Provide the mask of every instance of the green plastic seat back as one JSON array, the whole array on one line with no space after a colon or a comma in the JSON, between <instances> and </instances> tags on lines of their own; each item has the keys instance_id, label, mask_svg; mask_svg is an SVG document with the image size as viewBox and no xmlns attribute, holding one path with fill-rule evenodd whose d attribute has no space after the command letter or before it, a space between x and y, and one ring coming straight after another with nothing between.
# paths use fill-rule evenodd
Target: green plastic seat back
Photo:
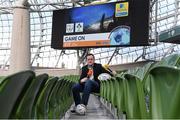
<instances>
[{"instance_id":1,"label":"green plastic seat back","mask_svg":"<svg viewBox=\"0 0 180 120\"><path fill-rule=\"evenodd\" d=\"M62 100L64 98L60 97L64 94L65 86L66 88L66 83L64 79L61 79L62 82L61 87L60 86L57 92L57 95L56 95L58 98L58 105Z\"/></svg>"},{"instance_id":2,"label":"green plastic seat back","mask_svg":"<svg viewBox=\"0 0 180 120\"><path fill-rule=\"evenodd\" d=\"M105 91L107 90L106 85L107 81L103 81L102 84L103 94L103 98L106 99L107 99L106 96L107 92Z\"/></svg>"},{"instance_id":3,"label":"green plastic seat back","mask_svg":"<svg viewBox=\"0 0 180 120\"><path fill-rule=\"evenodd\" d=\"M114 103L115 99L114 101L116 94L115 87L115 83L116 79L115 78L111 78L110 81L110 97L109 95L110 98L109 99L112 105L114 106Z\"/></svg>"},{"instance_id":4,"label":"green plastic seat back","mask_svg":"<svg viewBox=\"0 0 180 120\"><path fill-rule=\"evenodd\" d=\"M50 94L52 90L52 89L56 83L58 79L57 77L52 77L54 78L50 78L47 82L42 91L38 99L36 106L36 117L38 118L42 118L40 119L44 118L48 118L48 112L49 108L48 99Z\"/></svg>"},{"instance_id":5,"label":"green plastic seat back","mask_svg":"<svg viewBox=\"0 0 180 120\"><path fill-rule=\"evenodd\" d=\"M111 92L110 89L110 82L111 81L107 80L105 82L105 98L108 102L109 101L109 97L111 93L109 92Z\"/></svg>"},{"instance_id":6,"label":"green plastic seat back","mask_svg":"<svg viewBox=\"0 0 180 120\"><path fill-rule=\"evenodd\" d=\"M136 76L129 74L125 74L125 80L123 81L124 89L124 95L125 101L124 99L125 105L125 111L128 119L132 119L133 117L133 119L148 118L147 109L146 111L145 97L143 89L143 86L140 79Z\"/></svg>"},{"instance_id":7,"label":"green plastic seat back","mask_svg":"<svg viewBox=\"0 0 180 120\"><path fill-rule=\"evenodd\" d=\"M58 91L59 87L63 87L60 85L62 85L62 81L61 80L57 80L59 81L57 82L52 90L51 94L50 94L49 98L48 102L49 100L49 105L48 118L53 119L57 118L56 119L60 116L56 116L55 112L54 111L57 106L58 108L58 102L57 98L59 97L56 96Z\"/></svg>"},{"instance_id":8,"label":"green plastic seat back","mask_svg":"<svg viewBox=\"0 0 180 120\"><path fill-rule=\"evenodd\" d=\"M138 69L135 75L139 77L143 82L144 78L145 80L146 78L149 73L150 69L153 65L155 63L152 62L150 62L146 64L142 67Z\"/></svg>"},{"instance_id":9,"label":"green plastic seat back","mask_svg":"<svg viewBox=\"0 0 180 120\"><path fill-rule=\"evenodd\" d=\"M100 95L103 99L104 97L104 81L100 81Z\"/></svg>"},{"instance_id":10,"label":"green plastic seat back","mask_svg":"<svg viewBox=\"0 0 180 120\"><path fill-rule=\"evenodd\" d=\"M0 86L0 116L1 120L2 118L7 119L12 117L10 116L14 116L15 113L19 104L25 93L35 76L34 72L30 71L22 71L6 77L3 81Z\"/></svg>"},{"instance_id":11,"label":"green plastic seat back","mask_svg":"<svg viewBox=\"0 0 180 120\"><path fill-rule=\"evenodd\" d=\"M171 55L162 59L161 61L156 64L157 67L157 65L164 66L179 66L180 64L180 55L178 54L175 54Z\"/></svg>"},{"instance_id":12,"label":"green plastic seat back","mask_svg":"<svg viewBox=\"0 0 180 120\"><path fill-rule=\"evenodd\" d=\"M57 101L59 106L58 107L57 109L56 107L56 113L55 114L60 116L61 119L62 117L66 111L65 110L67 106L67 100L68 102L67 97L67 92L68 82L66 80L62 79L61 78L62 84L60 88L59 88L56 97L57 95ZM69 88L70 90L72 89L70 88Z\"/></svg>"},{"instance_id":13,"label":"green plastic seat back","mask_svg":"<svg viewBox=\"0 0 180 120\"><path fill-rule=\"evenodd\" d=\"M134 67L136 68L132 68L126 71L125 74L131 74L136 75L139 69L139 67Z\"/></svg>"},{"instance_id":14,"label":"green plastic seat back","mask_svg":"<svg viewBox=\"0 0 180 120\"><path fill-rule=\"evenodd\" d=\"M112 90L112 80L107 80L106 85L107 92L107 96L106 97L108 102L111 102L111 98Z\"/></svg>"},{"instance_id":15,"label":"green plastic seat back","mask_svg":"<svg viewBox=\"0 0 180 120\"><path fill-rule=\"evenodd\" d=\"M152 118L159 119L180 119L180 97L180 69L178 69L171 67L160 66L153 68L150 72L150 87L151 91L150 96L150 114Z\"/></svg>"},{"instance_id":16,"label":"green plastic seat back","mask_svg":"<svg viewBox=\"0 0 180 120\"><path fill-rule=\"evenodd\" d=\"M63 93L63 91L62 91L64 86L65 86L63 78L61 78L57 81L59 82L59 86L56 93L53 93L53 96L51 96L52 98L54 96L55 98L56 96L56 99L52 100L50 100L50 107L49 105L50 109L50 110L48 114L49 114L49 118L55 117L54 118L60 117L58 118L60 118L62 114L62 110L61 112L62 109L61 104L60 100L61 101ZM55 100L57 102L55 104L53 103L53 104L51 103ZM57 104L56 105L56 106L54 105Z\"/></svg>"},{"instance_id":17,"label":"green plastic seat back","mask_svg":"<svg viewBox=\"0 0 180 120\"><path fill-rule=\"evenodd\" d=\"M22 119L22 118L26 119L30 119L34 118L35 104L37 100L38 96L38 93L41 91L45 84L47 79L48 79L48 75L46 74L43 74L39 75L33 80L24 96L23 97L16 113L16 117L14 118L18 118Z\"/></svg>"},{"instance_id":18,"label":"green plastic seat back","mask_svg":"<svg viewBox=\"0 0 180 120\"><path fill-rule=\"evenodd\" d=\"M124 100L124 89L123 82L124 78L120 77L116 77L115 80L116 78L114 89L115 87L115 93L114 106L116 106L118 110L118 112L125 112L125 107L124 103L125 105Z\"/></svg>"},{"instance_id":19,"label":"green plastic seat back","mask_svg":"<svg viewBox=\"0 0 180 120\"><path fill-rule=\"evenodd\" d=\"M0 76L0 85L3 80L4 80L5 76Z\"/></svg>"},{"instance_id":20,"label":"green plastic seat back","mask_svg":"<svg viewBox=\"0 0 180 120\"><path fill-rule=\"evenodd\" d=\"M137 76L142 80L143 88L146 96L147 95L148 95L150 91L150 82L148 78L149 77L149 73L152 67L155 67L153 66L157 63L151 62L148 63L141 68L142 69L137 72ZM141 76L138 75L141 74Z\"/></svg>"},{"instance_id":21,"label":"green plastic seat back","mask_svg":"<svg viewBox=\"0 0 180 120\"><path fill-rule=\"evenodd\" d=\"M63 80L64 84L62 88L60 93L57 93L60 95L59 98L60 96L59 101L61 109L60 111L61 115L61 117L60 117L61 119L63 115L64 117L64 115L73 102L72 91L72 87L74 84L74 82L72 82L69 80Z\"/></svg>"}]
</instances>

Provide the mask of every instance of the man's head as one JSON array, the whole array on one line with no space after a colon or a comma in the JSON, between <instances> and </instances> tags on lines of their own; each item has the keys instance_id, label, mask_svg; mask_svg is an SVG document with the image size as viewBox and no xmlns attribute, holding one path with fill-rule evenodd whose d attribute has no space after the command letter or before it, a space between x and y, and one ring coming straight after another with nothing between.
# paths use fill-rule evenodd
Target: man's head
<instances>
[{"instance_id":1,"label":"man's head","mask_svg":"<svg viewBox=\"0 0 180 120\"><path fill-rule=\"evenodd\" d=\"M95 61L95 56L93 54L89 54L86 56L87 62L88 65L93 65Z\"/></svg>"}]
</instances>

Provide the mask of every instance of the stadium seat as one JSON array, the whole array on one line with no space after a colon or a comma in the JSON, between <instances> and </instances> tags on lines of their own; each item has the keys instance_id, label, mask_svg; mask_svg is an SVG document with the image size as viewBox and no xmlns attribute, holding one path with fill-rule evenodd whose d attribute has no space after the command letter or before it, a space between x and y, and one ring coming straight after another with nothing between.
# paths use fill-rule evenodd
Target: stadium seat
<instances>
[{"instance_id":1,"label":"stadium seat","mask_svg":"<svg viewBox=\"0 0 180 120\"><path fill-rule=\"evenodd\" d=\"M57 115L60 116L61 119L62 117L66 111L68 106L69 99L73 99L72 98L72 97L71 95L68 99L68 95L67 95L70 91L71 93L71 88L68 84L70 83L66 80L62 79L62 87L59 88L56 97L57 95L57 100L59 101L57 101L59 106L57 108L56 106L55 113L57 117Z\"/></svg>"},{"instance_id":2,"label":"stadium seat","mask_svg":"<svg viewBox=\"0 0 180 120\"><path fill-rule=\"evenodd\" d=\"M124 91L123 82L123 78L121 77L117 77L115 78L116 80L115 79L114 83L115 96L113 104L116 108L117 107L119 114L121 112L125 112L124 97Z\"/></svg>"},{"instance_id":3,"label":"stadium seat","mask_svg":"<svg viewBox=\"0 0 180 120\"><path fill-rule=\"evenodd\" d=\"M24 119L33 119L35 114L34 111L35 113L35 103L37 102L37 98L38 98L41 91L44 86L47 79L48 79L48 75L46 74L42 74L40 75L39 75L33 80L24 96L23 97L23 98L20 103L16 112L16 114L15 118Z\"/></svg>"},{"instance_id":4,"label":"stadium seat","mask_svg":"<svg viewBox=\"0 0 180 120\"><path fill-rule=\"evenodd\" d=\"M145 94L145 95L149 95L150 89L150 84L149 79L147 79L149 76L148 77L149 73L149 72L154 65L156 63L150 62L146 64L142 67L140 68L139 68L136 74L137 77L140 78L141 82L142 80L143 87Z\"/></svg>"},{"instance_id":5,"label":"stadium seat","mask_svg":"<svg viewBox=\"0 0 180 120\"><path fill-rule=\"evenodd\" d=\"M162 60L157 63L156 64L155 66L159 66L157 65L163 66L173 66L180 67L180 55L178 54L175 54L171 55L162 59Z\"/></svg>"},{"instance_id":6,"label":"stadium seat","mask_svg":"<svg viewBox=\"0 0 180 120\"><path fill-rule=\"evenodd\" d=\"M60 114L61 112L61 117L62 117L70 106L70 104L72 101L72 95L71 90L72 86L68 80L64 80L64 85L62 90L63 94L62 92L60 103L61 110Z\"/></svg>"},{"instance_id":7,"label":"stadium seat","mask_svg":"<svg viewBox=\"0 0 180 120\"><path fill-rule=\"evenodd\" d=\"M126 71L125 74L129 74L136 75L139 69L139 67L135 67L137 68L133 68Z\"/></svg>"},{"instance_id":8,"label":"stadium seat","mask_svg":"<svg viewBox=\"0 0 180 120\"><path fill-rule=\"evenodd\" d=\"M1 83L4 79L5 77L4 76L0 76L0 85Z\"/></svg>"},{"instance_id":9,"label":"stadium seat","mask_svg":"<svg viewBox=\"0 0 180 120\"><path fill-rule=\"evenodd\" d=\"M61 85L58 90L56 94L57 98L55 99L57 99L57 103L58 105L54 110L55 117L56 116L60 115L59 116L61 117L62 115L62 113L63 109L62 111L63 107L62 106L64 105L60 105L63 103L61 102L63 99L62 95L63 97L63 92L65 85L64 79L62 79L60 78L61 83L62 81Z\"/></svg>"},{"instance_id":10,"label":"stadium seat","mask_svg":"<svg viewBox=\"0 0 180 120\"><path fill-rule=\"evenodd\" d=\"M66 80L66 85L68 86L65 87L64 98L65 108L64 113L68 110L70 106L73 102L72 91L71 89L73 85L73 83L68 80Z\"/></svg>"},{"instance_id":11,"label":"stadium seat","mask_svg":"<svg viewBox=\"0 0 180 120\"><path fill-rule=\"evenodd\" d=\"M151 118L156 119L180 119L180 113L179 115L180 105L180 69L174 68L175 67L161 66L156 66L158 67L154 67L150 72L150 90L151 88L150 97L150 112Z\"/></svg>"},{"instance_id":12,"label":"stadium seat","mask_svg":"<svg viewBox=\"0 0 180 120\"><path fill-rule=\"evenodd\" d=\"M104 97L104 81L100 81L100 95L103 99Z\"/></svg>"},{"instance_id":13,"label":"stadium seat","mask_svg":"<svg viewBox=\"0 0 180 120\"><path fill-rule=\"evenodd\" d=\"M12 118L14 116L19 104L25 93L32 81L35 77L35 73L32 71L22 71L6 77L6 79L5 77L2 83L1 81L0 90L0 117L1 119L5 119Z\"/></svg>"},{"instance_id":14,"label":"stadium seat","mask_svg":"<svg viewBox=\"0 0 180 120\"><path fill-rule=\"evenodd\" d=\"M126 115L128 119L132 119L133 117L133 119L148 118L147 109L146 111L145 97L143 89L143 86L141 81L137 76L129 74L125 74L124 76L125 80L123 80L124 90L124 95L125 109Z\"/></svg>"},{"instance_id":15,"label":"stadium seat","mask_svg":"<svg viewBox=\"0 0 180 120\"><path fill-rule=\"evenodd\" d=\"M48 114L48 118L53 119L58 119L59 116L56 116L55 111L56 107L58 107L58 101L57 103L58 99L57 101L58 96L56 96L58 91L58 88L59 90L61 86L62 88L62 83L63 81L59 79L58 82L57 82L52 90L51 94L50 94L49 98L48 102L49 100L49 107Z\"/></svg>"},{"instance_id":16,"label":"stadium seat","mask_svg":"<svg viewBox=\"0 0 180 120\"><path fill-rule=\"evenodd\" d=\"M115 107L115 100L116 92L116 88L115 84L118 84L117 80L115 78L111 78L109 81L110 85L109 83L110 87L110 91L109 100L114 107Z\"/></svg>"},{"instance_id":17,"label":"stadium seat","mask_svg":"<svg viewBox=\"0 0 180 120\"><path fill-rule=\"evenodd\" d=\"M36 117L39 119L47 119L48 117L48 112L49 108L48 99L50 94L58 79L57 77L53 77L49 79L46 83L40 95L39 96L36 106Z\"/></svg>"},{"instance_id":18,"label":"stadium seat","mask_svg":"<svg viewBox=\"0 0 180 120\"><path fill-rule=\"evenodd\" d=\"M106 100L109 101L110 91L109 81L110 82L109 80L105 80L104 85L104 89L105 87L104 92L105 94L104 95Z\"/></svg>"},{"instance_id":19,"label":"stadium seat","mask_svg":"<svg viewBox=\"0 0 180 120\"><path fill-rule=\"evenodd\" d=\"M106 98L108 102L111 102L110 99L112 93L111 88L112 90L112 86L111 83L112 85L111 81L112 83L111 78L110 80L106 80L105 89L106 87L106 91L107 95L106 93Z\"/></svg>"},{"instance_id":20,"label":"stadium seat","mask_svg":"<svg viewBox=\"0 0 180 120\"><path fill-rule=\"evenodd\" d=\"M142 67L137 70L136 75L137 76L143 81L145 78L146 80L146 78L149 73L150 69L153 65L155 63L152 62L150 62L146 64Z\"/></svg>"}]
</instances>

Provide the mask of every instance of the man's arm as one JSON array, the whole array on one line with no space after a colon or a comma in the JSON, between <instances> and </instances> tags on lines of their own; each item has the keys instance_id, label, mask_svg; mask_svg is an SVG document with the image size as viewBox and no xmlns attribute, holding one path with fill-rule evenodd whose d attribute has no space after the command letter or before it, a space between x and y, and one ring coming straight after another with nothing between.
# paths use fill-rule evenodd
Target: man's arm
<instances>
[{"instance_id":1,"label":"man's arm","mask_svg":"<svg viewBox=\"0 0 180 120\"><path fill-rule=\"evenodd\" d=\"M87 75L85 74L87 74L85 70L85 67L82 67L81 74L79 81L79 83L82 83L86 81L87 79Z\"/></svg>"}]
</instances>

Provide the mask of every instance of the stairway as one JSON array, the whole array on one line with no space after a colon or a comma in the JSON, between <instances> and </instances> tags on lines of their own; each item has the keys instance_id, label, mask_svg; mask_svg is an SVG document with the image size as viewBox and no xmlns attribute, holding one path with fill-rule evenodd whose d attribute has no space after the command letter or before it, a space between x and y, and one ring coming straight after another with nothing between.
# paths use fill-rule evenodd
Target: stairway
<instances>
[{"instance_id":1,"label":"stairway","mask_svg":"<svg viewBox=\"0 0 180 120\"><path fill-rule=\"evenodd\" d=\"M78 115L75 113L71 113L69 112L68 118L66 116L65 119L114 119L113 118L113 117L111 113L102 105L98 97L94 95L91 94L89 100L89 102L87 108L87 112L85 116L83 115Z\"/></svg>"}]
</instances>

